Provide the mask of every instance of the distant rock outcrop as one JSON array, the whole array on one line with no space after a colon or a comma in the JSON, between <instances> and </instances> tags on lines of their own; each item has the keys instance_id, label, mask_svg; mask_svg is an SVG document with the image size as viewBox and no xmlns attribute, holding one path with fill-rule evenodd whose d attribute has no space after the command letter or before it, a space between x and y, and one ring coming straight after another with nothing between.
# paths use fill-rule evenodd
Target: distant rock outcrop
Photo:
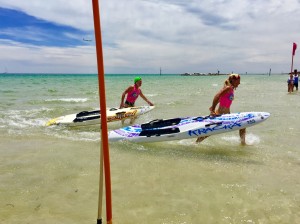
<instances>
[{"instance_id":1,"label":"distant rock outcrop","mask_svg":"<svg viewBox=\"0 0 300 224\"><path fill-rule=\"evenodd\" d=\"M229 74L214 73L184 73L179 75L184 76L214 76L223 75L227 75Z\"/></svg>"}]
</instances>

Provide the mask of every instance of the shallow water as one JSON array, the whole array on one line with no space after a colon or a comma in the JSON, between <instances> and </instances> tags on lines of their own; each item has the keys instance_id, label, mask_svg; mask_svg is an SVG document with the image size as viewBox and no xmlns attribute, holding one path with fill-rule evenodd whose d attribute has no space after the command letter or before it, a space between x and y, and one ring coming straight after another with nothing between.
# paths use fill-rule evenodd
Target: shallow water
<instances>
[{"instance_id":1,"label":"shallow water","mask_svg":"<svg viewBox=\"0 0 300 224\"><path fill-rule=\"evenodd\" d=\"M271 117L263 123L247 129L246 146L241 146L237 132L213 136L196 145L194 139L155 143L141 144L121 142L110 144L113 217L113 223L162 223L166 224L185 223L300 223L300 172L299 125L300 93L287 94L285 75L243 75L232 106L232 112L253 111L265 111L271 113ZM83 128L45 127L45 122L54 117L98 108L98 100L97 77L90 75L27 75L7 76L0 75L0 207L0 223L91 223L97 220L100 136L98 127ZM138 123L160 118L207 115L213 96L222 87L225 76L207 77L195 77L143 75L143 92L156 106L155 110L137 119ZM126 75L108 75L106 79L107 106L114 107L119 105L122 92L131 82L134 76ZM108 124L109 129L120 128L121 124L117 122ZM139 99L136 105L144 105L143 100ZM105 224L105 208L102 216Z\"/></svg>"}]
</instances>

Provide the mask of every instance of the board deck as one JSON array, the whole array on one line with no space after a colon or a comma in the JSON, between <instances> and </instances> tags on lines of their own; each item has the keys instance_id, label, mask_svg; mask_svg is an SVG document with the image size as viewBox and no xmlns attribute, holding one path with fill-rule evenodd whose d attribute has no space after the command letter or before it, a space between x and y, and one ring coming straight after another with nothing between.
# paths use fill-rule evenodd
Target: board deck
<instances>
[{"instance_id":1,"label":"board deck","mask_svg":"<svg viewBox=\"0 0 300 224\"><path fill-rule=\"evenodd\" d=\"M71 114L59 117L52 119L46 123L46 126L56 125L77 126L93 125L101 123L100 122L100 118L101 114L100 110L95 110L91 111L83 111L76 114ZM107 122L111 122L118 121L135 118L152 110L156 107L153 106L136 106L138 107L120 108L122 109L116 108L108 108L106 112L107 116Z\"/></svg>"},{"instance_id":2,"label":"board deck","mask_svg":"<svg viewBox=\"0 0 300 224\"><path fill-rule=\"evenodd\" d=\"M260 123L266 120L271 114L267 112L243 112L239 113L226 114L218 116L193 117L189 117L166 119L154 120L143 124L130 126L115 130L109 132L108 138L110 142L125 140L135 142L154 142L176 140L201 137L224 133L249 127Z\"/></svg>"}]
</instances>

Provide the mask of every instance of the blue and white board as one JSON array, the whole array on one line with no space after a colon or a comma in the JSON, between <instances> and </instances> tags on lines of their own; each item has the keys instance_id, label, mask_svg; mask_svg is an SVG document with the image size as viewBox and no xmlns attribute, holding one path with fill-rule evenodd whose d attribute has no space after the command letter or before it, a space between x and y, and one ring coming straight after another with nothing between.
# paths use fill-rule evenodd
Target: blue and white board
<instances>
[{"instance_id":1,"label":"blue and white board","mask_svg":"<svg viewBox=\"0 0 300 224\"><path fill-rule=\"evenodd\" d=\"M125 140L135 142L153 142L177 140L184 139L201 137L233 131L249 127L260 123L266 120L270 115L270 113L264 112L242 112L240 113L235 113L220 115L221 116L191 117L177 118L162 120L154 120L148 123L130 126L115 130L109 132L108 138L110 142Z\"/></svg>"}]
</instances>

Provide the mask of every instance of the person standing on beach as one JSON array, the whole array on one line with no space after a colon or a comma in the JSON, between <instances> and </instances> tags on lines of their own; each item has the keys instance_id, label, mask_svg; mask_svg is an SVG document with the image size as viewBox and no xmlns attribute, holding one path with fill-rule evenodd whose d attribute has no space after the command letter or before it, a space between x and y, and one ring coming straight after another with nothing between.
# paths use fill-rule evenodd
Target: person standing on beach
<instances>
[{"instance_id":1,"label":"person standing on beach","mask_svg":"<svg viewBox=\"0 0 300 224\"><path fill-rule=\"evenodd\" d=\"M288 91L289 93L293 92L294 84L294 78L292 73L290 73L290 75L287 81L288 87Z\"/></svg>"},{"instance_id":2,"label":"person standing on beach","mask_svg":"<svg viewBox=\"0 0 300 224\"><path fill-rule=\"evenodd\" d=\"M230 74L228 78L225 82L223 88L214 96L213 100L212 105L209 109L210 111L210 115L213 116L225 114L229 114L230 112L230 107L234 98L234 90L239 86L240 82L240 75L238 74ZM245 139L246 135L246 129L240 129L239 132L240 137L242 145L246 145ZM204 136L206 137L198 137L196 141L198 143L202 142L202 141L208 137L209 136ZM219 103L219 107L216 111L216 108Z\"/></svg>"},{"instance_id":3,"label":"person standing on beach","mask_svg":"<svg viewBox=\"0 0 300 224\"><path fill-rule=\"evenodd\" d=\"M128 87L122 94L121 99L120 108L134 107L135 103L136 99L137 101L138 96L140 96L151 106L155 105L154 104L146 98L147 97L143 94L141 89L140 88L142 84L142 80L141 77L135 77L134 81L134 85ZM126 94L127 96L125 102L124 101Z\"/></svg>"},{"instance_id":4,"label":"person standing on beach","mask_svg":"<svg viewBox=\"0 0 300 224\"><path fill-rule=\"evenodd\" d=\"M298 80L299 76L297 70L297 69L294 70L293 85L293 89L295 86L296 90L297 92L298 90Z\"/></svg>"}]
</instances>

